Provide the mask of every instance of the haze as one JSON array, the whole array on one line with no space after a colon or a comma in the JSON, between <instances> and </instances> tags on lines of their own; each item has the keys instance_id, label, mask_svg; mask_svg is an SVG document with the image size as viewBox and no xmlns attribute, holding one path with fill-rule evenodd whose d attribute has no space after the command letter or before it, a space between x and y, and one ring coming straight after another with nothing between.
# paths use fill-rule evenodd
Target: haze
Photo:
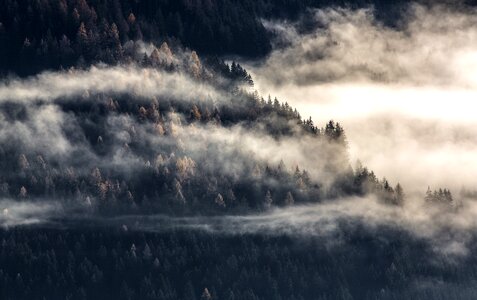
<instances>
[{"instance_id":1,"label":"haze","mask_svg":"<svg viewBox=\"0 0 477 300\"><path fill-rule=\"evenodd\" d=\"M311 33L300 35L293 24L266 22L267 27L278 35L289 46L276 49L265 62L251 63L248 67L255 76L257 89L264 95L270 94L297 107L303 118L313 117L315 124L321 124L330 118L342 123L346 129L352 161L359 159L380 176L385 176L393 182L400 181L408 192L424 193L428 185L434 188L446 186L457 191L463 187L473 189L477 175L477 159L474 154L477 149L477 122L475 118L477 91L477 31L473 25L477 18L473 11L462 12L437 6L431 9L415 5L407 13L408 18L399 29L386 27L374 19L372 10L361 10L331 9L314 11L314 18L319 26Z\"/></svg>"}]
</instances>

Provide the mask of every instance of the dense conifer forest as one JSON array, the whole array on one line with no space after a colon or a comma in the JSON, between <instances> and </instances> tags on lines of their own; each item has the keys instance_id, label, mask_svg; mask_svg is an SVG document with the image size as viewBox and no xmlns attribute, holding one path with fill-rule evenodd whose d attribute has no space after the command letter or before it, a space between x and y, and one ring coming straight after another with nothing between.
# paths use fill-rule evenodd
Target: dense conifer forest
<instances>
[{"instance_id":1,"label":"dense conifer forest","mask_svg":"<svg viewBox=\"0 0 477 300\"><path fill-rule=\"evenodd\" d=\"M125 1L119 0L97 1L73 0L51 1L27 1L1 0L0 5L0 71L7 72L12 71L19 74L33 74L46 68L65 68L79 64L84 65L94 62L116 63L123 60L122 44L130 40L143 40L159 44L165 40L185 46L208 55L239 55L251 57L264 56L270 52L272 37L260 22L261 18L285 18L293 20L297 19L310 7L342 6L361 7L373 4L382 15L382 19L390 22L399 15L399 7L408 0L391 3L387 1L324 1L320 0L270 1L234 1L214 1L210 0L198 1Z\"/></svg>"},{"instance_id":2,"label":"dense conifer forest","mask_svg":"<svg viewBox=\"0 0 477 300\"><path fill-rule=\"evenodd\" d=\"M148 56L138 56L137 64L153 72L164 72L169 75L184 74L206 86L223 92L219 103L214 99L200 99L191 102L173 97L157 97L147 98L132 95L90 94L55 100L58 111L49 112L50 106L41 102L34 104L29 103L7 102L3 104L3 117L6 121L5 132L10 142L2 145L2 196L6 198L23 199L53 198L109 214L119 211L127 212L131 209L146 212L219 213L266 209L272 205L284 206L296 203L316 202L324 198L376 193L387 203L398 205L405 199L399 185L394 189L386 179L379 180L374 173L361 166L353 171L348 158L345 131L339 123L330 121L320 129L311 118L302 119L298 111L274 98L265 99L249 89L254 86L251 76L237 63L227 64L215 58L202 63L195 52L185 51L175 56L166 42L159 49L155 48ZM242 130L252 131L257 139L268 137L273 144L298 139L309 139L310 143L306 147L317 147L321 149L322 172L328 174L332 181L327 183L311 178L305 165L287 165L281 159L273 164L267 163L240 149L220 149L221 134ZM52 155L51 148L41 150L16 134L20 123L40 123L38 112L68 115L68 126L58 130L65 130L67 141L62 141L77 149L89 149L88 152ZM200 140L210 133L216 134L218 139ZM69 70L68 77L83 71ZM231 147L240 146L231 139ZM92 70L99 72L106 70L100 67ZM137 51L135 45L130 45L131 51ZM133 52L128 60L134 60ZM34 125L32 131L39 130Z\"/></svg>"},{"instance_id":3,"label":"dense conifer forest","mask_svg":"<svg viewBox=\"0 0 477 300\"><path fill-rule=\"evenodd\" d=\"M346 130L337 119L319 124L284 100L256 92L254 79L240 60L263 58L271 53L275 35L264 26L264 20L284 20L295 23L305 33L312 25L307 17L312 8L341 7L352 9L372 6L382 26L398 27L409 1L240 0L132 0L0 0L0 299L8 299L324 299L471 299L476 296L477 263L473 254L476 240L445 224L467 209L463 200L477 198L471 190L453 194L447 187L422 187L422 207L427 217L442 221L434 231L419 223L423 216L408 214L409 199L403 186L350 159ZM417 222L404 227L394 217ZM361 206L361 215L351 212Z\"/></svg>"}]
</instances>

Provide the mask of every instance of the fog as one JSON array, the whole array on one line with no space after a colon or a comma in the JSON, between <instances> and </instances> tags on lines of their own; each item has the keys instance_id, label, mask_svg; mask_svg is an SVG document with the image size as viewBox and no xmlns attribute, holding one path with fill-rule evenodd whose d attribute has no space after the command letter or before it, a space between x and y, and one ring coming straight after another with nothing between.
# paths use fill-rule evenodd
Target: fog
<instances>
[{"instance_id":1,"label":"fog","mask_svg":"<svg viewBox=\"0 0 477 300\"><path fill-rule=\"evenodd\" d=\"M330 246L347 244L347 235L356 230L363 230L370 234L376 234L377 239L386 238L386 232L383 228L392 228L409 234L413 237L428 242L432 250L437 254L451 257L462 257L469 254L468 244L473 238L471 231L477 229L477 222L475 217L477 213L477 203L469 202L466 210L459 213L446 212L435 207L424 205L422 201L411 201L403 208L396 208L379 202L375 197L350 197L324 203L283 208L277 208L261 214L242 216L190 217L170 217L162 215L136 216L133 215L98 221L109 226L113 225L129 230L136 230L154 232L162 232L177 229L195 230L211 233L228 235L261 234L272 236L286 235L298 239L314 237L321 238Z\"/></svg>"},{"instance_id":2,"label":"fog","mask_svg":"<svg viewBox=\"0 0 477 300\"><path fill-rule=\"evenodd\" d=\"M240 124L229 127L223 127L212 124L188 124L179 113L171 113L164 115L170 135L159 135L154 123L141 123L133 116L112 114L106 118L103 137L109 140L111 147L106 157L98 156L86 138L80 125L81 116L65 113L56 104L37 105L26 107L26 116L14 122L7 120L6 114L0 114L0 143L14 148L20 154L33 158L40 154L51 164L59 164L64 167L75 166L77 175L90 173L92 169L98 167L102 170L113 170L127 174L132 174L138 169L144 168L145 164L154 163L155 156L137 154L124 147L131 143L140 143L145 153L160 153L172 147L178 157L187 156L199 162L205 160L214 162L206 167L217 174L226 174L234 176L248 176L249 168L256 163L277 166L283 161L289 172L294 172L296 166L307 170L314 180L325 183L331 183L336 173L324 171L324 167L328 162L328 154L334 151L336 146L310 136L296 136L284 137L278 140L269 135L262 127L249 128ZM175 168L175 158L165 159Z\"/></svg>"},{"instance_id":3,"label":"fog","mask_svg":"<svg viewBox=\"0 0 477 300\"><path fill-rule=\"evenodd\" d=\"M177 72L171 73L152 68L141 68L132 64L128 66L107 67L102 65L93 66L85 70L73 70L58 72L43 72L35 76L25 79L11 78L4 80L0 83L0 103L11 101L17 102L50 101L60 98L68 98L84 95L86 99L88 96L103 93L132 94L142 97L167 97L187 101L204 99L208 97L213 97L220 100L217 90L194 80L185 73Z\"/></svg>"},{"instance_id":4,"label":"fog","mask_svg":"<svg viewBox=\"0 0 477 300\"><path fill-rule=\"evenodd\" d=\"M186 116L178 113L162 113L168 135L158 134L155 123L139 122L134 115L112 113L105 118L102 138L108 139L111 146L108 157L100 157L96 155L80 124L85 122L84 115L77 115L64 109L63 105L80 101L103 104L111 94L113 98L127 95L139 98L138 104L156 101L157 105L161 106L170 99L178 102L195 103L217 103L226 104L229 100L231 108L239 99L209 84L193 79L184 72L166 72L159 69L145 68L132 64L125 66L93 66L87 69L42 73L25 79L9 78L0 81L0 104L3 110L0 114L0 144L16 147L15 151L33 158L40 154L51 163L67 166L75 165L77 174L89 174L93 168L119 171L129 175L149 162L154 164L154 158L136 155L130 151L125 151L125 144L140 143L144 148L142 152L158 152L172 146L178 148L178 155L185 155L199 161L205 158L212 159L216 163L208 166L213 172L237 176L245 176L246 167L255 163L277 166L282 160L290 172L294 172L296 165L305 168L314 179L324 183L331 183L335 175L323 169L328 162L328 154L334 151L335 146L308 135L285 137L278 140L269 135L259 124L253 128L245 127L241 124L225 127L208 124L187 125ZM292 120L290 127L300 130ZM8 107L15 103L15 109Z\"/></svg>"},{"instance_id":5,"label":"fog","mask_svg":"<svg viewBox=\"0 0 477 300\"><path fill-rule=\"evenodd\" d=\"M26 201L22 202L6 199L2 199L0 202L0 227L5 229L12 227L25 225L44 224L57 216L64 216L62 209L58 203L48 201L36 202Z\"/></svg>"},{"instance_id":6,"label":"fog","mask_svg":"<svg viewBox=\"0 0 477 300\"><path fill-rule=\"evenodd\" d=\"M403 232L414 238L427 242L434 253L451 259L470 255L470 244L475 238L472 232L477 229L477 205L475 201L466 202L466 208L457 213L426 204L411 197L403 208L398 208L381 203L376 197L349 197L321 203L283 208L275 208L266 212L242 216L207 216L177 217L153 214L141 215L125 215L114 217L99 217L82 213L77 208L49 201L22 201L0 200L0 226L6 229L17 226L50 224L54 226L67 227L98 226L129 231L166 232L173 230L193 230L206 233L226 235L262 234L270 236L287 236L297 239L319 238L329 246L346 245L349 241L349 234L357 230L363 230L379 239L389 238L386 234L386 228Z\"/></svg>"},{"instance_id":7,"label":"fog","mask_svg":"<svg viewBox=\"0 0 477 300\"><path fill-rule=\"evenodd\" d=\"M272 94L298 108L304 118L310 116L318 123L331 119L341 122L346 130L352 160L359 159L381 176L385 176L395 182L400 181L408 192L424 192L428 185L434 187L445 186L457 191L463 186L473 189L477 175L477 158L473 154L477 149L477 122L475 115L477 92L477 31L474 25L477 19L474 9L463 11L453 10L443 6L426 7L414 5L409 8L400 27L396 28L386 27L376 20L371 9L365 10L329 9L315 11L313 17L319 26L310 33L299 35L294 24L265 22L266 27L278 34L282 46L284 39L289 45L285 47L277 47L265 61L249 63L248 67L253 73L258 90L264 94Z\"/></svg>"},{"instance_id":8,"label":"fog","mask_svg":"<svg viewBox=\"0 0 477 300\"><path fill-rule=\"evenodd\" d=\"M255 215L211 217L126 216L103 220L107 223L148 231L168 230L172 228L188 228L223 234L286 234L292 236L322 236L334 243L345 243L343 225L362 226L372 232L384 226L396 228L426 241L440 254L468 255L473 230L477 229L477 205L472 199L461 199L457 194L462 186L473 190L477 176L477 121L474 116L477 96L477 30L472 28L477 19L471 12L451 11L442 7L426 8L414 5L409 11L407 20L399 29L386 27L376 21L371 10L328 9L315 11L314 17L320 26L311 33L299 35L293 24L266 22L268 28L275 31L289 46L276 48L265 61L249 62L247 68L252 71L257 88L262 95L275 95L297 108L303 117L312 116L317 125L333 119L343 124L348 138L351 161L360 160L380 177L386 176L393 183L401 182L408 197L403 207L384 205L372 196L360 198L326 199L321 203L276 209ZM117 67L95 66L85 70L46 72L26 79L8 78L0 82L0 105L14 104L24 106L25 116L12 120L7 109L0 114L0 143L32 157L43 154L47 162L60 167L74 165L78 174L91 174L92 169L98 167L106 174L110 172L121 173L126 178L133 177L136 169L167 167L176 172L178 157L207 163L206 168L217 176L249 176L254 162L277 166L282 159L291 173L296 165L307 169L314 180L325 183L333 181L334 174L323 171L330 153L334 152L333 146L310 136L273 138L260 126L251 127L241 124L225 127L213 123L187 125L186 117L172 111L161 116L168 134L158 134L155 122L142 122L134 115L113 113L101 117L101 132L108 144L102 156L97 154L85 136L79 123L81 117L62 109L58 101L94 101L92 95L126 94L149 99L160 97L193 103L207 99L213 102L227 103L231 96L185 74L130 65ZM0 200L0 226L7 227L29 224L41 224L69 214L54 205L30 199L20 201ZM428 186L452 188L456 200L466 202L460 211L424 205L423 196ZM187 159L184 172L193 172L195 164ZM128 144L134 144L142 150L140 154L128 150ZM168 157L156 158L163 148Z\"/></svg>"}]
</instances>

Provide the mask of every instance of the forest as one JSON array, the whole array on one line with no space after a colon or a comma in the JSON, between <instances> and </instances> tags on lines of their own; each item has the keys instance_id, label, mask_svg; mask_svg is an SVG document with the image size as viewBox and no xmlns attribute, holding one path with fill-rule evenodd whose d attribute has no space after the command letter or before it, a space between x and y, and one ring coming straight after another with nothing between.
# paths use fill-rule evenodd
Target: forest
<instances>
[{"instance_id":1,"label":"forest","mask_svg":"<svg viewBox=\"0 0 477 300\"><path fill-rule=\"evenodd\" d=\"M1 145L2 197L17 199L53 198L76 205L94 208L103 213L126 212L132 209L147 212L181 212L186 213L210 211L214 213L255 210L263 210L272 205L282 206L297 203L315 202L325 198L376 193L387 203L401 205L405 194L398 184L395 190L386 179L378 179L374 173L363 166L353 170L348 159L345 131L339 123L330 120L322 129L316 126L311 118L301 120L300 114L286 103L270 97L266 100L254 92L247 91L253 84L251 77L239 64L233 62L230 66L217 59L210 59L203 65L196 53L186 51L175 56L166 42L158 49L152 50L149 56L138 56L140 66L169 74L185 73L211 88L222 91L220 103L214 103L215 99L178 99L173 95L149 98L124 94L96 93L92 88L87 95L71 96L54 100L55 110L51 111L51 104L7 101L2 103L4 125L2 138L10 142ZM309 139L308 148L317 146L324 150L320 159L322 167L321 172L329 174L330 182L313 179L304 165L286 165L283 160L267 162L245 149L236 149L239 141L227 141L233 148L222 149L223 134L239 134L243 129L253 132L252 140L268 137L275 143L288 143L296 139ZM70 153L48 147L43 152L39 145L31 145L27 136L42 128L37 125L48 118L47 114L54 114L61 118L68 117L68 122L56 129L65 132L66 144L74 150ZM21 124L28 124L30 132L20 135ZM210 134L217 134L217 140L210 138L200 139ZM80 71L71 70L68 75L75 77ZM49 139L58 137L50 133L43 137ZM100 67L97 71L104 71L108 76L109 69ZM77 154L75 149L89 149Z\"/></svg>"},{"instance_id":2,"label":"forest","mask_svg":"<svg viewBox=\"0 0 477 300\"><path fill-rule=\"evenodd\" d=\"M445 186L423 186L421 198L408 195L405 187L351 159L347 131L338 119L317 124L307 111L299 111L285 99L258 93L255 79L241 61L266 58L274 49L276 35L264 25L264 19L294 22L302 33L317 25L309 18L310 10L331 7L354 9L371 7L378 21L390 28L398 28L410 1L240 0L25 0L0 0L0 299L296 299L474 299L476 294L477 262L472 254L477 245L472 230L475 193L471 190L453 191Z\"/></svg>"},{"instance_id":3,"label":"forest","mask_svg":"<svg viewBox=\"0 0 477 300\"><path fill-rule=\"evenodd\" d=\"M156 1L152 0L136 1L110 0L106 1L82 0L32 1L1 0L0 5L0 72L14 72L21 75L32 75L44 69L58 69L78 65L86 65L96 62L115 63L123 61L121 45L130 40L142 40L159 44L165 41L191 48L205 55L237 55L249 57L259 57L268 54L271 50L272 37L260 22L262 18L269 18L297 20L309 7L342 6L361 7L372 4L385 22L394 23L393 19L399 18L400 7L410 1L371 1L367 0L351 1L298 0L290 1L276 0L270 1L240 0L168 1L170 0ZM306 20L302 28L307 29Z\"/></svg>"}]
</instances>

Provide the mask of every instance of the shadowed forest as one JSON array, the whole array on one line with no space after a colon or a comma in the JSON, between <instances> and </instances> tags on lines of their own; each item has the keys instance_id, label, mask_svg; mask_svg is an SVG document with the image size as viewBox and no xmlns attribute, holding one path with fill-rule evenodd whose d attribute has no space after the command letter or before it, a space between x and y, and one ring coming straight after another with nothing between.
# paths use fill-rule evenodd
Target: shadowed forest
<instances>
[{"instance_id":1,"label":"shadowed forest","mask_svg":"<svg viewBox=\"0 0 477 300\"><path fill-rule=\"evenodd\" d=\"M476 247L477 193L464 177L460 189L455 189L460 179L449 175L445 184L431 177L426 185L417 180L408 190L399 180L387 180L386 166L400 157L386 157L387 164L369 160L381 170L375 173L365 160L355 159L358 125L349 131L335 116L295 107L304 105L294 97L317 82L319 87L346 82L389 84L402 78L422 86L438 80L426 73L441 69L444 78L453 72L433 65L413 77L409 75L409 59L401 56L398 68L388 63L387 52L413 53L411 62L421 59L404 40L429 30L421 19L438 17L456 20L470 43L475 38L470 28L474 9L471 2L449 3L368 1L278 0L243 1L229 0L133 1L113 0L0 0L0 299L432 299L474 299L477 267L473 253ZM382 35L390 37L376 64L371 60L360 63L361 44L351 38L354 27L372 31L377 45ZM397 162L388 172L396 179L397 170L407 184L415 175ZM454 140L473 146L472 132L461 130ZM350 105L353 115L359 115L360 98ZM376 132L392 127L375 121ZM426 63L443 62L428 54ZM447 170L435 168L428 172L444 174ZM426 124L416 121L416 136L420 128ZM343 55L341 46L354 57Z\"/></svg>"}]
</instances>

